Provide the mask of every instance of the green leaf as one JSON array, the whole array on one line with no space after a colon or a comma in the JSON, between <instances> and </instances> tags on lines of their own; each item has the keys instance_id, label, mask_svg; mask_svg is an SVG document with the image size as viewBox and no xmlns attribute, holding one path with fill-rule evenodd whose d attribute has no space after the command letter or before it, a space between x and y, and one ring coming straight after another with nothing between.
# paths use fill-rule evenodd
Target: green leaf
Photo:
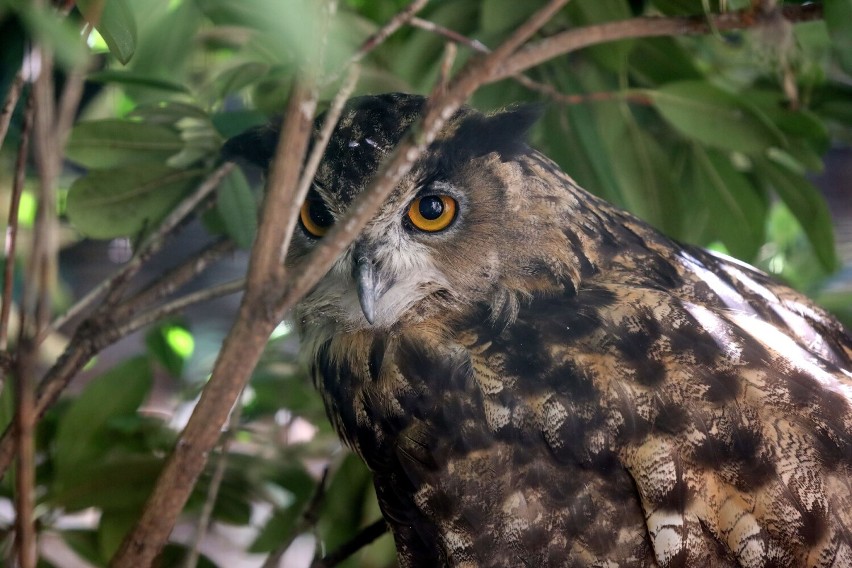
<instances>
[{"instance_id":1,"label":"green leaf","mask_svg":"<svg viewBox=\"0 0 852 568\"><path fill-rule=\"evenodd\" d=\"M193 188L204 173L206 169L178 170L154 163L128 165L108 170L93 170L73 183L68 194L66 211L71 222L85 235L95 238L109 238L134 235L158 222Z\"/></svg>"},{"instance_id":2,"label":"green leaf","mask_svg":"<svg viewBox=\"0 0 852 568\"><path fill-rule=\"evenodd\" d=\"M91 381L59 421L55 442L55 457L56 481L59 486L67 485L80 477L91 464L110 451L112 442L108 426L110 422L121 416L133 415L149 393L152 382L150 366L144 357L137 357L128 360Z\"/></svg>"},{"instance_id":3,"label":"green leaf","mask_svg":"<svg viewBox=\"0 0 852 568\"><path fill-rule=\"evenodd\" d=\"M839 64L848 74L852 75L852 0L827 0L823 3L824 9L824 18L832 43L833 51Z\"/></svg>"},{"instance_id":4,"label":"green leaf","mask_svg":"<svg viewBox=\"0 0 852 568\"><path fill-rule=\"evenodd\" d=\"M128 64L136 49L137 31L135 18L127 0L77 0L77 5L86 20L97 28L113 55L123 64Z\"/></svg>"},{"instance_id":5,"label":"green leaf","mask_svg":"<svg viewBox=\"0 0 852 568\"><path fill-rule=\"evenodd\" d=\"M690 165L690 190L697 192L701 198L692 203L696 206L709 212L706 240L720 239L731 254L748 262L753 260L759 248L764 243L764 229L767 212L767 205L753 186L743 174L735 169L728 158L719 152L710 150L694 145Z\"/></svg>"},{"instance_id":6,"label":"green leaf","mask_svg":"<svg viewBox=\"0 0 852 568\"><path fill-rule=\"evenodd\" d=\"M135 510L122 510L120 511L107 511L102 513L98 527L98 546L102 562L107 563L120 546L125 536L134 525L140 516L141 511Z\"/></svg>"},{"instance_id":7,"label":"green leaf","mask_svg":"<svg viewBox=\"0 0 852 568\"><path fill-rule=\"evenodd\" d=\"M717 148L748 153L760 153L770 147L784 144L783 136L771 123L756 110L740 101L736 96L703 81L682 81L664 85L657 90L645 91L661 115L676 130L686 137Z\"/></svg>"},{"instance_id":8,"label":"green leaf","mask_svg":"<svg viewBox=\"0 0 852 568\"><path fill-rule=\"evenodd\" d=\"M130 71L107 70L92 73L87 76L87 80L99 83L111 83L129 86L135 86L178 93L189 93L189 89L185 85L169 80Z\"/></svg>"},{"instance_id":9,"label":"green leaf","mask_svg":"<svg viewBox=\"0 0 852 568\"><path fill-rule=\"evenodd\" d=\"M92 530L72 529L68 529L59 531L63 541L78 555L83 559L95 566L103 564L103 560L98 549L97 536L96 532Z\"/></svg>"},{"instance_id":10,"label":"green leaf","mask_svg":"<svg viewBox=\"0 0 852 568\"><path fill-rule=\"evenodd\" d=\"M830 272L839 266L835 246L832 220L826 202L817 188L801 175L767 159L756 159L754 163L756 173L768 182L799 222L808 238L817 257L824 268Z\"/></svg>"},{"instance_id":11,"label":"green leaf","mask_svg":"<svg viewBox=\"0 0 852 568\"><path fill-rule=\"evenodd\" d=\"M241 170L234 168L222 182L218 191L217 208L224 222L228 234L240 248L249 249L254 241L257 229L257 206L254 196L244 175Z\"/></svg>"},{"instance_id":12,"label":"green leaf","mask_svg":"<svg viewBox=\"0 0 852 568\"><path fill-rule=\"evenodd\" d=\"M638 78L646 84L657 85L677 80L697 80L703 76L695 64L694 57L674 38L660 37L662 38L647 38L636 41L629 59L631 76Z\"/></svg>"},{"instance_id":13,"label":"green leaf","mask_svg":"<svg viewBox=\"0 0 852 568\"><path fill-rule=\"evenodd\" d=\"M589 2L574 2L569 4L566 9L572 16L571 21L581 26L592 25L607 22L626 20L632 16L629 3L625 0L598 0ZM591 55L593 59L605 68L615 72L621 72L625 67L628 55L636 42L632 40L622 40L618 41L612 41L602 45L587 47L584 51Z\"/></svg>"},{"instance_id":14,"label":"green leaf","mask_svg":"<svg viewBox=\"0 0 852 568\"><path fill-rule=\"evenodd\" d=\"M181 151L185 145L179 133L169 127L145 122L110 119L77 123L72 131L67 148L67 158L88 168L104 169L142 162L162 162Z\"/></svg>"},{"instance_id":15,"label":"green leaf","mask_svg":"<svg viewBox=\"0 0 852 568\"><path fill-rule=\"evenodd\" d=\"M72 482L55 488L48 500L51 505L64 507L67 511L75 511L93 507L99 508L105 512L119 512L138 511L146 501L163 467L163 458L151 454L116 454L102 460L96 460L88 464Z\"/></svg>"},{"instance_id":16,"label":"green leaf","mask_svg":"<svg viewBox=\"0 0 852 568\"><path fill-rule=\"evenodd\" d=\"M166 322L154 327L146 334L145 343L149 351L166 369L171 374L177 377L181 375L186 361L192 354L194 350L194 341L190 332L185 326L170 322Z\"/></svg>"}]
</instances>

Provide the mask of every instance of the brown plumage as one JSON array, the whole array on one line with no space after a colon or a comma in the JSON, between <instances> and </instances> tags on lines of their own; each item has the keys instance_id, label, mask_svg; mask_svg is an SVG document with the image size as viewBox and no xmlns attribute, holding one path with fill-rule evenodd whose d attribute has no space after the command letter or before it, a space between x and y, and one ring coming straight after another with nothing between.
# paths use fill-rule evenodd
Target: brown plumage
<instances>
[{"instance_id":1,"label":"brown plumage","mask_svg":"<svg viewBox=\"0 0 852 568\"><path fill-rule=\"evenodd\" d=\"M818 566L852 566L852 340L837 321L803 296L742 263L672 241L643 222L582 190L549 159L525 146L522 136L535 117L528 109L512 109L488 116L463 108L356 241L296 311L304 353L335 428L372 470L381 507L394 533L401 566ZM352 99L327 151L288 258L289 265L308 254L319 238L313 234L340 217L423 107L421 97L395 94ZM228 149L263 164L271 157L275 131L258 129L231 142Z\"/></svg>"}]
</instances>

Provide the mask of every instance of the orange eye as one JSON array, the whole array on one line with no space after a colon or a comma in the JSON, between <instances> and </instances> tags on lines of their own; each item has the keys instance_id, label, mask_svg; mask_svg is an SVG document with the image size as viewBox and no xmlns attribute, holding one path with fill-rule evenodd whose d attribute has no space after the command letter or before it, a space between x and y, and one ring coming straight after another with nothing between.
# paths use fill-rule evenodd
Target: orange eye
<instances>
[{"instance_id":1,"label":"orange eye","mask_svg":"<svg viewBox=\"0 0 852 568\"><path fill-rule=\"evenodd\" d=\"M448 227L455 219L457 208L457 203L452 197L445 195L428 195L415 199L411 204L408 211L408 217L414 227L425 232L438 232Z\"/></svg>"},{"instance_id":2,"label":"orange eye","mask_svg":"<svg viewBox=\"0 0 852 568\"><path fill-rule=\"evenodd\" d=\"M307 199L302 206L300 212L300 220L303 227L310 235L318 238L323 236L334 222L333 216L319 199Z\"/></svg>"}]
</instances>

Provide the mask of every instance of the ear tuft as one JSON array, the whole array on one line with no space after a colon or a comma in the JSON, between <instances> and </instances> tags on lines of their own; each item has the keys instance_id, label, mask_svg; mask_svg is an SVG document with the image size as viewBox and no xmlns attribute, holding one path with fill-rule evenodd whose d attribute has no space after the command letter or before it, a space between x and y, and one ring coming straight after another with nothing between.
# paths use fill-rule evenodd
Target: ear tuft
<instances>
[{"instance_id":1,"label":"ear tuft","mask_svg":"<svg viewBox=\"0 0 852 568\"><path fill-rule=\"evenodd\" d=\"M450 150L454 155L465 158L474 158L494 152L498 153L505 162L529 150L526 141L526 135L531 126L541 117L542 109L540 105L517 105L491 115L474 114L462 120L450 144Z\"/></svg>"},{"instance_id":2,"label":"ear tuft","mask_svg":"<svg viewBox=\"0 0 852 568\"><path fill-rule=\"evenodd\" d=\"M275 152L278 141L280 129L280 118L271 120L267 124L251 128L227 140L221 150L222 157L227 160L243 159L264 169L268 169Z\"/></svg>"}]
</instances>

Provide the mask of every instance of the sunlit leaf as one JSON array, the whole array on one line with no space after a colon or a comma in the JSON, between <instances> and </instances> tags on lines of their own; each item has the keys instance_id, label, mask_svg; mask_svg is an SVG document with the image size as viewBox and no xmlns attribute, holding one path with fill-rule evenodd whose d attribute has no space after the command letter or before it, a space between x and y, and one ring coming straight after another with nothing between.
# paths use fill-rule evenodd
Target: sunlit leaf
<instances>
[{"instance_id":1,"label":"sunlit leaf","mask_svg":"<svg viewBox=\"0 0 852 568\"><path fill-rule=\"evenodd\" d=\"M719 148L750 153L761 152L772 146L784 144L783 136L769 121L731 94L703 81L683 81L664 85L657 90L645 91L661 115L679 132L690 139Z\"/></svg>"},{"instance_id":2,"label":"sunlit leaf","mask_svg":"<svg viewBox=\"0 0 852 568\"><path fill-rule=\"evenodd\" d=\"M109 238L134 235L145 228L156 224L192 189L206 169L178 170L157 164L145 163L129 165L107 170L93 170L73 183L69 191L67 203L67 213L72 223L79 231L93 238Z\"/></svg>"},{"instance_id":3,"label":"sunlit leaf","mask_svg":"<svg viewBox=\"0 0 852 568\"><path fill-rule=\"evenodd\" d=\"M185 362L189 359L194 351L194 340L192 335L186 327L172 322L167 322L156 326L147 332L145 339L145 343L150 353L174 376L180 376L183 370Z\"/></svg>"},{"instance_id":4,"label":"sunlit leaf","mask_svg":"<svg viewBox=\"0 0 852 568\"><path fill-rule=\"evenodd\" d=\"M77 6L87 21L94 25L109 47L111 52L121 63L125 64L129 62L136 49L137 33L136 22L127 0L77 0Z\"/></svg>"}]
</instances>

